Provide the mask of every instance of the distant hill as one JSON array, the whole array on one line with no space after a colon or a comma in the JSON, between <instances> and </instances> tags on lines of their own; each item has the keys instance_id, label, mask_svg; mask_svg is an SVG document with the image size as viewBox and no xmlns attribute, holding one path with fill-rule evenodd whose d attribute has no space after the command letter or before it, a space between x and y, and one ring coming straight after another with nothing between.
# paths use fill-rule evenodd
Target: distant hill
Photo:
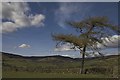
<instances>
[{"instance_id":1,"label":"distant hill","mask_svg":"<svg viewBox=\"0 0 120 80\"><path fill-rule=\"evenodd\" d=\"M1 52L4 59L4 55L5 57L14 58L18 58L27 59L36 60L41 59L54 58L64 60L62 59L67 60L72 60L79 61L83 58L74 58L66 56L57 55L47 56L23 56L15 54L3 52ZM107 55L109 56L100 57L102 56L96 57L89 57L85 59L87 60L96 59L100 59L104 58L105 59L109 58L116 57L120 56L120 55Z\"/></svg>"},{"instance_id":2,"label":"distant hill","mask_svg":"<svg viewBox=\"0 0 120 80\"><path fill-rule=\"evenodd\" d=\"M42 59L53 58L64 60L79 60L79 58L73 58L65 56L58 55L48 56L23 56L15 54L2 52L3 59L4 57L13 58L17 58L26 59L37 60L40 59L38 60Z\"/></svg>"}]
</instances>

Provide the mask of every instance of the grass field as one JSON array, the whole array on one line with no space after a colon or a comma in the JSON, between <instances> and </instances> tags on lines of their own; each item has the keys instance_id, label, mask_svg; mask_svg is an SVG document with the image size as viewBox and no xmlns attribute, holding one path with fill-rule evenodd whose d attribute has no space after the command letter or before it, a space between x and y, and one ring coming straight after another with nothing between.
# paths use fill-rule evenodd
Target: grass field
<instances>
[{"instance_id":1,"label":"grass field","mask_svg":"<svg viewBox=\"0 0 120 80\"><path fill-rule=\"evenodd\" d=\"M106 75L98 74L94 75L96 74L92 75L94 74L86 74L88 75L84 74L78 74L66 73L68 74L60 73L45 73L33 72L29 73L31 72L8 72L4 74L3 72L3 78L108 78L108 76Z\"/></svg>"},{"instance_id":2,"label":"grass field","mask_svg":"<svg viewBox=\"0 0 120 80\"><path fill-rule=\"evenodd\" d=\"M79 74L80 70L80 60L76 59L76 60L69 58L59 56L61 57L58 57L54 56L50 57L40 58L29 58L18 56L6 54L3 54L3 61L2 65L3 65L2 73L2 77L5 78L117 78L118 76L118 64L119 66L118 57L120 56L110 56L103 58L96 58L86 59L85 62L85 70L87 70L87 73L85 74Z\"/></svg>"}]
</instances>

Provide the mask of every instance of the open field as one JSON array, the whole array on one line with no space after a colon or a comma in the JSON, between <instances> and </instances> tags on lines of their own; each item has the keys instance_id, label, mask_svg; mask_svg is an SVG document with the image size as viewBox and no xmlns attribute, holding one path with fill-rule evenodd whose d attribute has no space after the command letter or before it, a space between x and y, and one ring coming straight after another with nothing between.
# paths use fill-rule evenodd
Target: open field
<instances>
[{"instance_id":1,"label":"open field","mask_svg":"<svg viewBox=\"0 0 120 80\"><path fill-rule=\"evenodd\" d=\"M3 72L3 78L107 78L118 77L118 59L120 56L115 55L111 56L102 57L92 58L87 58L85 61L85 70L86 74L81 75L80 73L79 75L80 69L80 63L81 59L75 58L77 59L69 58L70 57L57 56L39 57L25 57L17 55L14 55L3 53Z\"/></svg>"},{"instance_id":2,"label":"open field","mask_svg":"<svg viewBox=\"0 0 120 80\"><path fill-rule=\"evenodd\" d=\"M22 78L20 77L27 78L108 78L108 76L106 75L96 74L98 75L88 74L90 75L86 74L88 75L82 74L77 74L73 73L75 74L70 73L66 74L60 73L45 73L33 72L29 73L31 72L6 72L5 74L3 73L4 74L3 79L4 77L7 78L5 77L10 78Z\"/></svg>"}]
</instances>

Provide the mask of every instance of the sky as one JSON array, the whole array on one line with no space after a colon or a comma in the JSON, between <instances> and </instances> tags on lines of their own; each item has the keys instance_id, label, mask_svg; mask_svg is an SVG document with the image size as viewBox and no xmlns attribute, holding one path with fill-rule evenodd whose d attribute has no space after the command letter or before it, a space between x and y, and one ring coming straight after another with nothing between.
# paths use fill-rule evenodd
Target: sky
<instances>
[{"instance_id":1,"label":"sky","mask_svg":"<svg viewBox=\"0 0 120 80\"><path fill-rule=\"evenodd\" d=\"M55 48L56 43L57 42L52 39L51 34L55 34L62 33L67 34L71 33L73 34L77 34L77 32L75 30L65 23L66 20L71 20L78 21L82 20L91 16L107 16L113 24L118 24L118 3L116 2L90 2L87 3L83 2L14 2L10 3L4 2L2 4L2 17L0 17L2 20L2 25L0 29L0 34L2 34L2 51L7 52L13 53L14 54L18 54L26 56L43 56L56 55L60 55L74 57L78 57L80 56L79 51L75 51L70 49L70 45L68 44L66 44L62 46L59 48ZM111 39L116 43L114 44L108 42L107 45L112 46L101 51L105 54L117 54L118 52L118 41L120 37L120 36L116 34L112 34Z\"/></svg>"}]
</instances>

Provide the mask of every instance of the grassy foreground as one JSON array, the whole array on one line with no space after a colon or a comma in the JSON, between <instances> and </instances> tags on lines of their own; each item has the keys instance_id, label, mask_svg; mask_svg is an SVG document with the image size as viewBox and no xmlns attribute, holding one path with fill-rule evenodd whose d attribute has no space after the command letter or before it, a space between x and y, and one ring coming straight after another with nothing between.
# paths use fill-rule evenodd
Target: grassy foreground
<instances>
[{"instance_id":1,"label":"grassy foreground","mask_svg":"<svg viewBox=\"0 0 120 80\"><path fill-rule=\"evenodd\" d=\"M79 74L80 70L80 59L75 59L66 57L58 56L40 57L25 57L16 55L6 54L4 53L2 57L3 57L2 62L3 60L2 64L3 68L2 69L2 77L5 78L117 78L119 76L118 71L118 67L120 64L118 61L118 58L120 58L120 56L109 56L102 58L102 57L86 59L85 62L85 68L86 74Z\"/></svg>"},{"instance_id":2,"label":"grassy foreground","mask_svg":"<svg viewBox=\"0 0 120 80\"><path fill-rule=\"evenodd\" d=\"M55 73L44 73L34 72L28 73L30 72L8 72L4 74L3 72L3 78L108 78L108 76L107 75L97 74L96 75L90 74L77 74L73 73L75 74L67 73L69 74Z\"/></svg>"}]
</instances>

